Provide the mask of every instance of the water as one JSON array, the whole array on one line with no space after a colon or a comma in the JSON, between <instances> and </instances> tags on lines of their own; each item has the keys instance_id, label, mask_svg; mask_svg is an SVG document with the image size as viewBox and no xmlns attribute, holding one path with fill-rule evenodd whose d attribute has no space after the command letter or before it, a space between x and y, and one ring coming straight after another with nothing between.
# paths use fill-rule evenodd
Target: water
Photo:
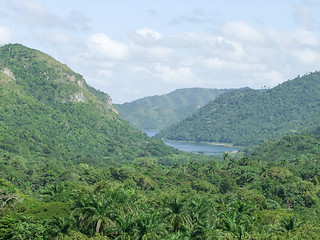
<instances>
[{"instance_id":1,"label":"water","mask_svg":"<svg viewBox=\"0 0 320 240\"><path fill-rule=\"evenodd\" d=\"M230 152L237 151L240 149L235 147L229 146L212 144L208 143L204 143L186 142L168 141L164 141L165 145L166 144L182 151L194 153L201 153L207 155L217 155L221 154L225 152ZM151 137L157 134L159 132L155 131L145 131L146 134Z\"/></svg>"}]
</instances>

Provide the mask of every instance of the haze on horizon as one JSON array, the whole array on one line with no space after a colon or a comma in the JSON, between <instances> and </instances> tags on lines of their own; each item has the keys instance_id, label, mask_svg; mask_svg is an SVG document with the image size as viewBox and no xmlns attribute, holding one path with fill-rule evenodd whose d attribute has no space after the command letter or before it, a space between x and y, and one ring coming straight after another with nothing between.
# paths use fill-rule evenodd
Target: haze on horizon
<instances>
[{"instance_id":1,"label":"haze on horizon","mask_svg":"<svg viewBox=\"0 0 320 240\"><path fill-rule=\"evenodd\" d=\"M62 0L53 1L39 0L0 0L0 45L11 43L20 43L47 53L84 76L88 84L109 94L115 103L121 103L156 94L164 94L179 88L199 87L212 88L230 88L249 87L254 88L273 87L287 80L306 73L320 70L320 21L319 16L320 2L315 0L286 0L282 1L268 0L257 1L251 0L238 1L234 0L221 1L213 0L168 1L127 0L111 1L94 0L90 1Z\"/></svg>"}]
</instances>

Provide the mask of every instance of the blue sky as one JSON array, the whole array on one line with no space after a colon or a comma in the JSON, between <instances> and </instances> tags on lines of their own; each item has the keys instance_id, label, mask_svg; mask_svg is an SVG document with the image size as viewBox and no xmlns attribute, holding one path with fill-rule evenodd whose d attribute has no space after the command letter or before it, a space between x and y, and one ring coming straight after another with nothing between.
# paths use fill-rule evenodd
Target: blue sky
<instances>
[{"instance_id":1,"label":"blue sky","mask_svg":"<svg viewBox=\"0 0 320 240\"><path fill-rule=\"evenodd\" d=\"M179 88L197 87L216 88L230 88L249 87L254 88L273 87L287 80L306 73L320 70L320 21L319 17L320 1L314 0L227 0L223 1L211 0L119 0L115 1L103 0L82 1L78 0L0 0L0 44L13 43L20 43L32 48L36 48L49 54L82 75L90 85L107 93L112 97L114 103L119 103L157 94L164 94Z\"/></svg>"}]
</instances>

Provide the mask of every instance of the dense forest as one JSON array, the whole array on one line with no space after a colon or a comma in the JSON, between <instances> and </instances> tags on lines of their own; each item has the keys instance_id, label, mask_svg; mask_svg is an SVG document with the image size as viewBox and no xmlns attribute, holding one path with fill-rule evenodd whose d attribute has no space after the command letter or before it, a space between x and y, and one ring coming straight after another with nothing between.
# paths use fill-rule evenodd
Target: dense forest
<instances>
[{"instance_id":1,"label":"dense forest","mask_svg":"<svg viewBox=\"0 0 320 240\"><path fill-rule=\"evenodd\" d=\"M118 116L110 101L109 96L92 88L87 85L81 75L75 73L65 66L59 63L47 55L20 45L7 45L0 48L0 68L9 70L15 78L11 78L4 73L0 73L1 93L0 111L1 121L0 130L1 136L0 149L8 150L22 157L27 156L33 159L51 159L60 160L65 163L69 161L80 163L102 164L109 163L114 164L140 157L156 154L163 154L157 148L164 148L166 152L175 152L175 150L165 146L162 142L148 138L145 134L134 128Z\"/></svg>"},{"instance_id":2,"label":"dense forest","mask_svg":"<svg viewBox=\"0 0 320 240\"><path fill-rule=\"evenodd\" d=\"M183 153L171 148L133 128L117 114L107 95L88 86L82 77L43 53L18 45L7 45L0 48L0 232L0 239L35 239L40 240L53 239L76 240L89 239L94 240L120 239L145 240L166 239L170 240L193 239L320 239L320 130L316 127L306 131L272 139L255 147L251 146L236 154L226 153L220 156L208 156Z\"/></svg>"},{"instance_id":3,"label":"dense forest","mask_svg":"<svg viewBox=\"0 0 320 240\"><path fill-rule=\"evenodd\" d=\"M317 127L318 122L320 115L320 72L314 72L283 83L269 90L262 91L248 88L235 90L221 95L200 109L190 117L160 132L158 137L172 140L206 142L215 142L230 143L241 146L254 145L272 138L281 137L290 133L299 132L312 127Z\"/></svg>"},{"instance_id":4,"label":"dense forest","mask_svg":"<svg viewBox=\"0 0 320 240\"><path fill-rule=\"evenodd\" d=\"M133 102L116 105L121 115L135 127L142 130L160 130L180 121L190 116L201 107L221 94L229 91L232 89L216 89L194 88L187 88L185 89L179 89L164 95L147 97L133 101Z\"/></svg>"}]
</instances>

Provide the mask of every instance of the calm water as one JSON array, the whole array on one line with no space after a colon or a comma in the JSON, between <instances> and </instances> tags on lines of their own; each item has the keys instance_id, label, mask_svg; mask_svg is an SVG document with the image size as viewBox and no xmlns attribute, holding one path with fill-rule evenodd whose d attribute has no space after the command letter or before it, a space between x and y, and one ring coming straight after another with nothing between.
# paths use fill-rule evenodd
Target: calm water
<instances>
[{"instance_id":1,"label":"calm water","mask_svg":"<svg viewBox=\"0 0 320 240\"><path fill-rule=\"evenodd\" d=\"M226 152L238 151L239 149L240 148L226 146L209 144L210 143L203 143L185 142L169 141L165 141L166 144L173 147L183 151L195 153L202 153L206 155L218 155L223 153ZM151 137L157 134L159 132L155 131L145 131L146 134Z\"/></svg>"}]
</instances>

